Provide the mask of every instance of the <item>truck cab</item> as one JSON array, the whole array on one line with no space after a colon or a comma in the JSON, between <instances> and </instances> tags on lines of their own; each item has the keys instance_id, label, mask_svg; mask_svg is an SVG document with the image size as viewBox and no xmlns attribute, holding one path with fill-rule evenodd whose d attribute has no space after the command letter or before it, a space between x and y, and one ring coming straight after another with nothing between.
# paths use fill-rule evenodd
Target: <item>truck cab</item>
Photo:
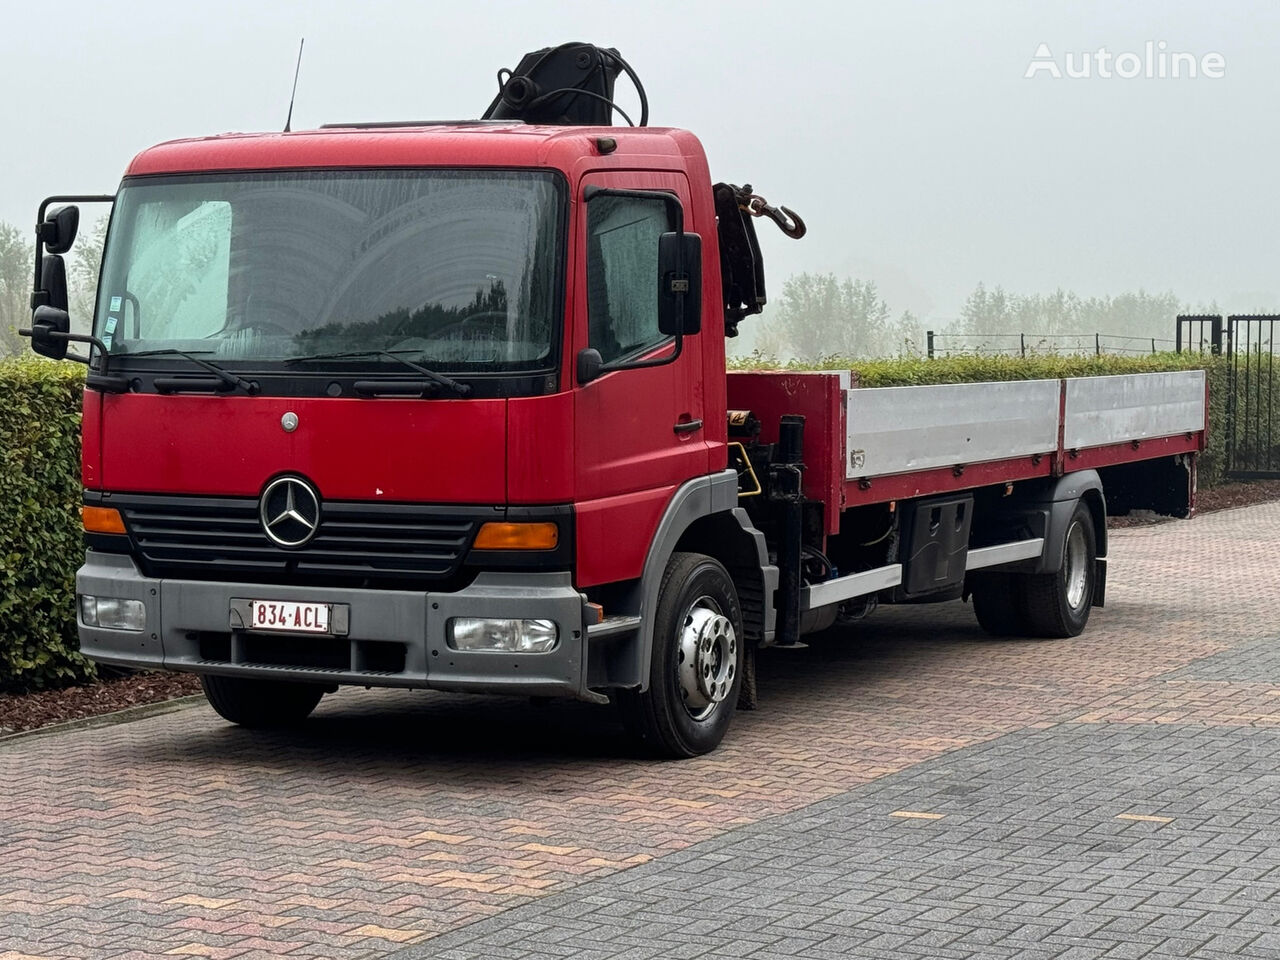
<instances>
[{"instance_id":1,"label":"truck cab","mask_svg":"<svg viewBox=\"0 0 1280 960\"><path fill-rule=\"evenodd\" d=\"M724 333L715 322L723 310L714 208L706 157L692 133L666 129L539 127L512 123L474 123L226 136L162 144L135 157L115 197L92 332L100 342L85 395L83 463L88 554L79 578L82 650L101 663L200 671L222 712L251 724L280 713L262 706L346 683L568 696L596 701L648 685L643 585L661 527L669 539L737 498L737 473L727 468ZM738 666L727 663L701 712L729 712ZM740 620L708 601L721 626L718 657L736 657Z\"/></svg>"}]
</instances>

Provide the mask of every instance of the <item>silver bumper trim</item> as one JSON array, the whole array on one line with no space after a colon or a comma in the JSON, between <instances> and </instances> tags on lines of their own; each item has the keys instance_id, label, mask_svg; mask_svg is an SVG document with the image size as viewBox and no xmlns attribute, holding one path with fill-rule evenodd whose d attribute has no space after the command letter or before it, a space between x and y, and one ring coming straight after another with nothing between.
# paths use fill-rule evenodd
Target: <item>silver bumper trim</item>
<instances>
[{"instance_id":1,"label":"silver bumper trim","mask_svg":"<svg viewBox=\"0 0 1280 960\"><path fill-rule=\"evenodd\" d=\"M420 687L473 692L599 698L586 689L587 630L583 618L584 597L572 586L569 573L480 573L469 586L452 593L155 579L143 576L130 557L90 552L77 575L77 592L142 600L147 612L147 630L140 633L99 629L79 623L82 653L99 662L138 667L376 686ZM449 619L464 616L549 619L557 624L561 637L554 651L536 654L452 650L444 642ZM346 606L348 636L266 633L232 630L228 621L235 604L247 598L339 604Z\"/></svg>"}]
</instances>

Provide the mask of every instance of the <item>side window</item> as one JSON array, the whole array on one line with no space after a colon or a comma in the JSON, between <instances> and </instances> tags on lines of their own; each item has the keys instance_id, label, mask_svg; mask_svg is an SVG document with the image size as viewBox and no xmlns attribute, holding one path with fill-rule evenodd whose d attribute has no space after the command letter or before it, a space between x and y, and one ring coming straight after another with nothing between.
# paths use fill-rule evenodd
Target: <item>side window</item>
<instances>
[{"instance_id":1,"label":"side window","mask_svg":"<svg viewBox=\"0 0 1280 960\"><path fill-rule=\"evenodd\" d=\"M598 350L605 363L638 353L665 340L658 328L658 248L660 235L674 229L670 197L658 196L650 198L602 193L589 200L587 210L587 277L589 346Z\"/></svg>"}]
</instances>

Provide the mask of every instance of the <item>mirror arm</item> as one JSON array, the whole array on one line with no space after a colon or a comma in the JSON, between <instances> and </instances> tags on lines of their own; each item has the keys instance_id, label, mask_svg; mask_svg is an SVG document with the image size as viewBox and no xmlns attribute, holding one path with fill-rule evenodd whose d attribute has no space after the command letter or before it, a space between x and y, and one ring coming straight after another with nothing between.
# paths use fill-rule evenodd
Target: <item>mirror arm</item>
<instances>
[{"instance_id":1,"label":"mirror arm","mask_svg":"<svg viewBox=\"0 0 1280 960\"><path fill-rule=\"evenodd\" d=\"M102 374L108 373L109 351L103 341L93 335L68 333L54 331L43 326L43 333L36 332L42 327L22 328L17 331L20 336L36 339L59 340L70 342L85 343L97 348L102 358ZM68 354L67 357L87 365L92 363L92 348L88 357L84 357L74 354Z\"/></svg>"},{"instance_id":2,"label":"mirror arm","mask_svg":"<svg viewBox=\"0 0 1280 960\"><path fill-rule=\"evenodd\" d=\"M66 203L115 203L116 195L58 195L45 198L38 207L36 225L35 266L33 290L37 291L41 290L44 240L43 232L43 226L48 208L53 204ZM33 304L33 309L37 304Z\"/></svg>"}]
</instances>

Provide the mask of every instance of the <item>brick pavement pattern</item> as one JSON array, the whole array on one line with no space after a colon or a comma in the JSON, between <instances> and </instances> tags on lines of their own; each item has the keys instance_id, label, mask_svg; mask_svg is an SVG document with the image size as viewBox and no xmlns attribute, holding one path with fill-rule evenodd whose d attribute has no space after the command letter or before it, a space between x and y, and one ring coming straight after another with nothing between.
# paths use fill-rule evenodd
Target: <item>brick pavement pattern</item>
<instances>
[{"instance_id":1,"label":"brick pavement pattern","mask_svg":"<svg viewBox=\"0 0 1280 960\"><path fill-rule=\"evenodd\" d=\"M704 843L390 955L389 960L454 960L748 957L757 960L902 957L924 960L1186 957L1220 960L1280 956L1280 729L1217 729L1168 725L1121 725L1101 730L1078 724L1059 724L1049 729L1024 731L932 760L871 785Z\"/></svg>"},{"instance_id":2,"label":"brick pavement pattern","mask_svg":"<svg viewBox=\"0 0 1280 960\"><path fill-rule=\"evenodd\" d=\"M842 638L761 659L762 709L739 715L727 743L713 755L672 765L631 758L609 712L572 703L541 705L430 693L351 690L328 698L299 731L265 734L234 729L202 707L125 724L0 743L0 959L200 957L371 958L410 948L422 956L506 940L559 957L597 905L590 898L639 897L640 911L688 928L651 955L805 953L825 937L850 950L927 956L1031 956L1130 956L1276 956L1280 871L1275 871L1276 728L1280 726L1280 669L1268 641L1280 632L1280 579L1272 559L1280 534L1280 504L1271 503L1170 524L1113 531L1108 599L1083 638L1054 642L986 640L963 604L882 611ZM825 919L781 923L756 938L715 934L717 917L751 913L766 930L765 907L801 916L803 899L842 897ZM588 921L598 936L587 955L647 955L624 940L630 920L607 925L608 908ZM1095 887L1112 873L1145 897L1127 909L1123 891ZM959 907L927 902L931 890L942 900L990 895L991 903ZM671 892L693 915L649 909ZM730 856L743 861L737 873L717 866Z\"/></svg>"}]
</instances>

